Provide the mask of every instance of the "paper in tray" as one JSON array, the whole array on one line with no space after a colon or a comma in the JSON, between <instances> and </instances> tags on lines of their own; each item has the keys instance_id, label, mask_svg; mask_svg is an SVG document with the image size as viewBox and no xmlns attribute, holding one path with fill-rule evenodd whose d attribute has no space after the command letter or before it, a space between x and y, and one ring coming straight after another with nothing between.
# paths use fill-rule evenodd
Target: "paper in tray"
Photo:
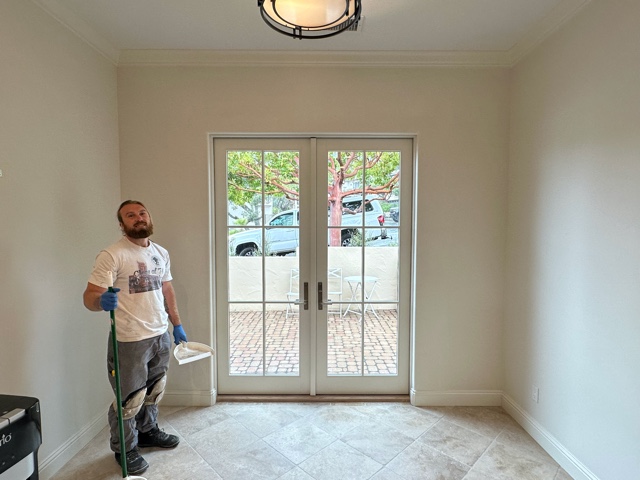
<instances>
[{"instance_id":1,"label":"paper in tray","mask_svg":"<svg viewBox=\"0 0 640 480\"><path fill-rule=\"evenodd\" d=\"M213 349L207 345L195 342L182 342L174 348L174 356L180 365L196 361L202 359L210 357L215 353Z\"/></svg>"}]
</instances>

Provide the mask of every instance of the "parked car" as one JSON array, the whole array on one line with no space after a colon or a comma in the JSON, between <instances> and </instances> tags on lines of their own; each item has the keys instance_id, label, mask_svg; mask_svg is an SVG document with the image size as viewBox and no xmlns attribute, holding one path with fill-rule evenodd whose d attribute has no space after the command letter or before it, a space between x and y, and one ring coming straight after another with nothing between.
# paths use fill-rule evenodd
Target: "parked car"
<instances>
[{"instance_id":1,"label":"parked car","mask_svg":"<svg viewBox=\"0 0 640 480\"><path fill-rule=\"evenodd\" d=\"M265 255L285 255L296 251L299 244L299 210L294 209L282 212L274 216L265 228L265 238L266 244ZM229 255L234 256L256 256L262 251L262 228L251 228L229 236ZM341 246L350 246L353 235L358 231L357 227L362 226L362 199L347 197L342 201L343 211L341 227L352 227L341 229ZM380 228L368 228L366 230L366 239L387 238L387 232L384 226L384 214L380 203L376 200L365 201L364 226L374 226Z\"/></svg>"},{"instance_id":2,"label":"parked car","mask_svg":"<svg viewBox=\"0 0 640 480\"><path fill-rule=\"evenodd\" d=\"M397 207L392 207L389 211L391 217L394 222L399 222L399 208Z\"/></svg>"}]
</instances>

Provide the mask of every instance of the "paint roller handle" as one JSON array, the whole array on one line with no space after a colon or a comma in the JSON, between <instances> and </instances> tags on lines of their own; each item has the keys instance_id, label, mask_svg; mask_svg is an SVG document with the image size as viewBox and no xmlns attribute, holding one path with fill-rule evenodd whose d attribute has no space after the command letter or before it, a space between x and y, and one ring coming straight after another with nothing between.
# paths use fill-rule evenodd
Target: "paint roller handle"
<instances>
[{"instance_id":1,"label":"paint roller handle","mask_svg":"<svg viewBox=\"0 0 640 480\"><path fill-rule=\"evenodd\" d=\"M118 288L113 288L113 281L112 272L108 271L107 274L106 282L108 290L100 296L100 307L105 311L113 311L117 308L118 302L117 293L121 290Z\"/></svg>"},{"instance_id":2,"label":"paint roller handle","mask_svg":"<svg viewBox=\"0 0 640 480\"><path fill-rule=\"evenodd\" d=\"M117 306L117 292L121 290L113 287L113 281L112 272L108 272L107 279L107 292L103 293L101 297L101 305L103 309L110 311L111 325L111 336L113 355L114 368L113 373L115 377L115 388L120 449L121 455L122 478L126 479L130 478L127 471L125 448L125 439L123 419L122 399L118 349L118 343L116 334L115 313L115 309ZM107 299L106 306L102 304L103 297ZM113 304L107 302L112 301ZM134 477L137 478L144 478L142 477Z\"/></svg>"}]
</instances>

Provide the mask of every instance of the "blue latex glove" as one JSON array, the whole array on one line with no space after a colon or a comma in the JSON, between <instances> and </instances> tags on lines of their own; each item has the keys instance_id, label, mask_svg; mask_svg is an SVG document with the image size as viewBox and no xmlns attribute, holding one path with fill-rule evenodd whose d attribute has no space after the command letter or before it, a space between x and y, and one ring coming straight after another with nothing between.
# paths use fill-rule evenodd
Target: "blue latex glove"
<instances>
[{"instance_id":1,"label":"blue latex glove","mask_svg":"<svg viewBox=\"0 0 640 480\"><path fill-rule=\"evenodd\" d=\"M121 290L118 288L113 288L112 292L108 290L101 295L100 300L100 305L103 310L107 311L116 310L118 303L117 293Z\"/></svg>"},{"instance_id":2,"label":"blue latex glove","mask_svg":"<svg viewBox=\"0 0 640 480\"><path fill-rule=\"evenodd\" d=\"M186 334L181 324L173 327L174 342L177 346L178 345L182 342L186 342L188 341L186 335Z\"/></svg>"}]
</instances>

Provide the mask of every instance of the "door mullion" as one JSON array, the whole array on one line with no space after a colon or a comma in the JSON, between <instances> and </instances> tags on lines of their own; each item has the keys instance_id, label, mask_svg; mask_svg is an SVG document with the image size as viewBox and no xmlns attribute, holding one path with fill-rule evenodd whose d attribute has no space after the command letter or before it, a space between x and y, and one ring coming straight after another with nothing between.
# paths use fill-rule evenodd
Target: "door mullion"
<instances>
[{"instance_id":1,"label":"door mullion","mask_svg":"<svg viewBox=\"0 0 640 480\"><path fill-rule=\"evenodd\" d=\"M309 223L308 228L309 236L308 241L304 243L308 246L309 250L307 254L307 264L309 272L309 282L311 286L309 303L310 307L309 312L309 363L310 367L309 384L310 395L315 396L317 391L317 376L318 348L318 312L314 307L318 300L314 296L317 291L313 286L317 277L317 267L316 262L318 246L317 237L318 239L317 209L311 208L305 209L309 214ZM314 172L317 174L318 159L317 154L317 138L309 138L310 158L309 173ZM317 182L313 180L316 175L310 175L305 178L305 191L309 192L310 205L315 205L314 201L317 197Z\"/></svg>"}]
</instances>

